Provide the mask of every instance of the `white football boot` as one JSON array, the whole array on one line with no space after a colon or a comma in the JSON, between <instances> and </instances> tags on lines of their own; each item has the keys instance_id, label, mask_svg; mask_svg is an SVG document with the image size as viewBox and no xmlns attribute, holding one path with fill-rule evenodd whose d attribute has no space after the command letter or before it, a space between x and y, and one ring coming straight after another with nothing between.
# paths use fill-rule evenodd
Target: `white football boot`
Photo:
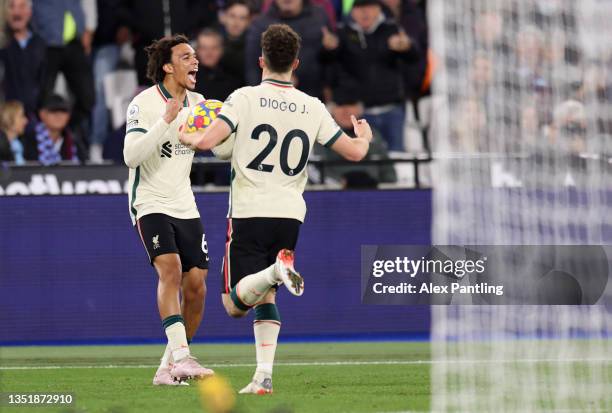
<instances>
[{"instance_id":1,"label":"white football boot","mask_svg":"<svg viewBox=\"0 0 612 413\"><path fill-rule=\"evenodd\" d=\"M251 394L264 395L273 393L272 380L271 378L266 378L261 382L254 380L249 383L249 384L239 391L239 394Z\"/></svg>"},{"instance_id":2,"label":"white football boot","mask_svg":"<svg viewBox=\"0 0 612 413\"><path fill-rule=\"evenodd\" d=\"M214 375L214 371L203 367L198 363L196 358L190 355L172 364L170 371L170 374L175 380L182 381L189 379L200 379Z\"/></svg>"},{"instance_id":3,"label":"white football boot","mask_svg":"<svg viewBox=\"0 0 612 413\"><path fill-rule=\"evenodd\" d=\"M153 379L153 385L160 386L171 386L184 385L188 386L189 384L185 381L177 380L172 376L170 372L173 364L168 365L170 366L164 367L160 366L157 370Z\"/></svg>"},{"instance_id":4,"label":"white football boot","mask_svg":"<svg viewBox=\"0 0 612 413\"><path fill-rule=\"evenodd\" d=\"M293 295L300 296L304 293L304 281L302 277L294 268L294 251L287 249L282 249L277 256L275 266L275 271L278 278Z\"/></svg>"}]
</instances>

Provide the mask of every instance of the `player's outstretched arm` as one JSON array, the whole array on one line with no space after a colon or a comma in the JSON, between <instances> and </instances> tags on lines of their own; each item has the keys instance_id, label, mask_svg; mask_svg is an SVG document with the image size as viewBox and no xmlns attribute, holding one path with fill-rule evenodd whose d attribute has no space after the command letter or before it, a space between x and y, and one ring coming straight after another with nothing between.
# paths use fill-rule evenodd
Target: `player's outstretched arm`
<instances>
[{"instance_id":1,"label":"player's outstretched arm","mask_svg":"<svg viewBox=\"0 0 612 413\"><path fill-rule=\"evenodd\" d=\"M344 133L331 145L331 149L339 154L346 159L352 161L357 162L363 159L367 154L372 137L372 132L368 122L364 119L357 120L354 116L350 116L352 121L356 137L352 138Z\"/></svg>"},{"instance_id":2,"label":"player's outstretched arm","mask_svg":"<svg viewBox=\"0 0 612 413\"><path fill-rule=\"evenodd\" d=\"M192 133L185 133L183 128L179 135L179 139L183 144L188 146L193 149L202 151L211 149L217 145L231 134L232 131L229 125L224 121L218 118L216 118L209 126L205 128Z\"/></svg>"},{"instance_id":3,"label":"player's outstretched arm","mask_svg":"<svg viewBox=\"0 0 612 413\"><path fill-rule=\"evenodd\" d=\"M124 161L128 167L135 168L152 155L155 151L159 143L168 129L170 124L177 116L183 105L178 100L173 98L168 100L166 104L166 111L163 117L157 120L150 129L145 132L139 131L127 131L124 142Z\"/></svg>"}]
</instances>

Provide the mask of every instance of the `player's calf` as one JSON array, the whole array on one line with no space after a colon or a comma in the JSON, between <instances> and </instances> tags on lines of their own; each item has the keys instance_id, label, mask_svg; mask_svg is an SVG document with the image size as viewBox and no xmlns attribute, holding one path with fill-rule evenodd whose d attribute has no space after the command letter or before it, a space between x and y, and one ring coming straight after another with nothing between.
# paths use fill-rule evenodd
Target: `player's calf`
<instances>
[{"instance_id":1,"label":"player's calf","mask_svg":"<svg viewBox=\"0 0 612 413\"><path fill-rule=\"evenodd\" d=\"M226 310L231 317L241 316L257 305L265 302L264 299L273 288L279 284L284 284L291 293L296 296L301 296L304 291L304 281L302 277L294 268L294 251L287 249L281 249L277 255L276 262L268 267L256 273L251 274L241 279L230 292L231 303L226 304Z\"/></svg>"},{"instance_id":2,"label":"player's calf","mask_svg":"<svg viewBox=\"0 0 612 413\"><path fill-rule=\"evenodd\" d=\"M186 323L187 338L192 338L196 333L203 317L206 294L206 281L207 270L193 267L190 271L183 273L182 286L182 304L181 302L182 314Z\"/></svg>"},{"instance_id":3,"label":"player's calf","mask_svg":"<svg viewBox=\"0 0 612 413\"><path fill-rule=\"evenodd\" d=\"M205 298L207 290L206 285L203 281L200 284L196 285L191 284L183 285L182 290L182 294L185 300L185 301L195 303L202 303Z\"/></svg>"},{"instance_id":4,"label":"player's calf","mask_svg":"<svg viewBox=\"0 0 612 413\"><path fill-rule=\"evenodd\" d=\"M258 272L246 276L239 281L230 292L230 297L234 307L246 313L254 306L261 302L270 290L279 283L281 282L276 273L274 264Z\"/></svg>"}]
</instances>

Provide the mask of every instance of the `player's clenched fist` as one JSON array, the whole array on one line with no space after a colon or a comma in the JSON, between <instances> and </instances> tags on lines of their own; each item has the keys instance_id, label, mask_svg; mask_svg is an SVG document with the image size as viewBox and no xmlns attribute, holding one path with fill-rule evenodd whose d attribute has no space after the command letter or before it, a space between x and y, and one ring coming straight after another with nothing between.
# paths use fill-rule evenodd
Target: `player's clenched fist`
<instances>
[{"instance_id":1,"label":"player's clenched fist","mask_svg":"<svg viewBox=\"0 0 612 413\"><path fill-rule=\"evenodd\" d=\"M182 107L182 103L178 101L178 100L174 98L170 98L166 103L166 109L165 113L163 117L164 121L168 124L175 120Z\"/></svg>"},{"instance_id":2,"label":"player's clenched fist","mask_svg":"<svg viewBox=\"0 0 612 413\"><path fill-rule=\"evenodd\" d=\"M191 133L186 133L184 125L179 126L179 141L184 145L190 148L195 150L204 132L204 129L201 129L195 132Z\"/></svg>"}]
</instances>

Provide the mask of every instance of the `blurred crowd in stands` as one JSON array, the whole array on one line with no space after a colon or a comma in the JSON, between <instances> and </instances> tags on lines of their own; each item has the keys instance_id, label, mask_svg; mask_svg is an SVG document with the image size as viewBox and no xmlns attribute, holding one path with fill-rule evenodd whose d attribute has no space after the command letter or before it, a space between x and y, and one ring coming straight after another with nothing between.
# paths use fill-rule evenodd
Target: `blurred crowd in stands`
<instances>
[{"instance_id":1,"label":"blurred crowd in stands","mask_svg":"<svg viewBox=\"0 0 612 413\"><path fill-rule=\"evenodd\" d=\"M377 130L378 139L376 152L405 151L403 135L406 105L416 101L426 91L427 37L425 1L419 0L53 0L1 0L1 23L6 29L1 40L0 76L3 87L0 150L0 159L17 162L38 161L45 165L66 161L99 163L106 159L120 161L123 130L116 106L125 106L132 96L151 82L145 77L147 59L144 48L154 40L172 33L184 33L192 39L200 63L196 90L208 98L223 100L236 88L260 83L261 73L258 64L260 35L270 23L285 22L302 36L301 63L294 80L296 87L327 102L341 124L350 129L344 120L348 112L364 115ZM57 83L60 72L66 81ZM394 177L382 174L388 180Z\"/></svg>"},{"instance_id":2,"label":"blurred crowd in stands","mask_svg":"<svg viewBox=\"0 0 612 413\"><path fill-rule=\"evenodd\" d=\"M520 153L539 151L544 147L577 154L590 150L599 154L609 145L612 134L612 116L609 110L612 99L612 44L608 41L606 47L586 55L588 39L583 28L578 27L579 10L560 6L565 3L550 1L523 5L519 2L510 2L508 7L501 9L498 5L484 6L474 18L471 59L465 59L465 50L456 50L449 53L446 64L451 76L458 81L460 72L464 74L464 85L452 85L456 96L451 95L452 117L457 120L451 130L454 147L461 152ZM445 36L461 36L463 29L459 21L446 27ZM512 138L498 139L505 132L510 133ZM595 141L588 145L587 134ZM587 122L593 127L587 132Z\"/></svg>"},{"instance_id":3,"label":"blurred crowd in stands","mask_svg":"<svg viewBox=\"0 0 612 413\"><path fill-rule=\"evenodd\" d=\"M5 27L0 39L1 114L0 119L0 161L38 161L46 166L62 161L100 163L109 160L121 163L126 105L134 95L151 83L145 76L147 59L144 48L154 40L172 33L183 33L191 38L200 62L196 90L208 98L223 100L238 87L258 84L262 78L258 63L260 35L270 23L283 22L294 28L302 37L301 63L294 77L295 86L325 102L340 126L350 131L349 115L364 116L375 129L376 139L369 156L373 159L401 158L405 152L431 154L427 128L420 102L428 95L436 60L428 45L427 0L0 0L0 24ZM506 15L493 8L473 16L470 59L460 49L447 55L446 68L465 70L465 91L457 84L458 98L452 105L453 126L450 131L459 151L520 151L547 141L552 143L562 132L576 137L571 144L576 151L584 149L584 102L590 98L610 102L610 78L600 62L590 65L582 60L569 33L575 23L569 15L552 16L536 10L529 25L510 27L518 21L511 8ZM496 147L498 140L490 138L499 124L512 124L524 138L517 147ZM393 168L356 168L377 182L394 182L396 178ZM507 120L506 96L516 99L520 90L521 113ZM597 134L611 135L610 115L599 121ZM463 35L460 18L456 26L445 27L447 37ZM345 177L356 170L330 169L330 176ZM314 148L323 159L335 159L331 152ZM518 70L496 70L500 63L495 58ZM550 19L563 19L563 26L549 24Z\"/></svg>"}]
</instances>

